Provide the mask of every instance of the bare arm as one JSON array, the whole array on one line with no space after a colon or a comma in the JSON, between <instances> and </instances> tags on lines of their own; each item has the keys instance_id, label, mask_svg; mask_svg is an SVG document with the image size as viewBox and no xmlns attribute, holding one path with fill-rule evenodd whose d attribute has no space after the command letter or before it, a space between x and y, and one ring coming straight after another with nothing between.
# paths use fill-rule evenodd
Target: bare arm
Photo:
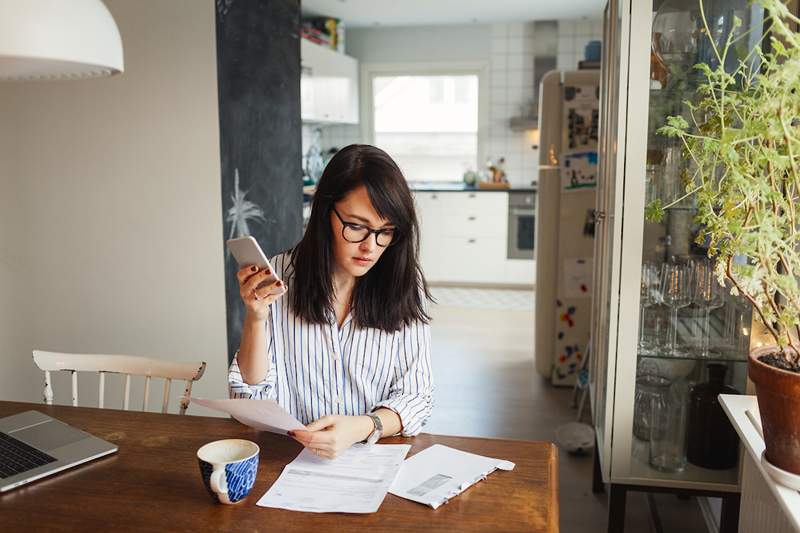
<instances>
[{"instance_id":1,"label":"bare arm","mask_svg":"<svg viewBox=\"0 0 800 533\"><path fill-rule=\"evenodd\" d=\"M259 271L257 267L245 267L236 274L240 287L240 295L245 305L246 311L239 351L237 357L242 379L246 384L258 384L264 380L269 370L269 358L267 352L268 341L266 327L266 321L269 316L271 303L282 296L284 291L277 294L271 294L283 288L282 282L278 281L257 289L260 284L269 279L272 274L268 269Z\"/></svg>"}]
</instances>

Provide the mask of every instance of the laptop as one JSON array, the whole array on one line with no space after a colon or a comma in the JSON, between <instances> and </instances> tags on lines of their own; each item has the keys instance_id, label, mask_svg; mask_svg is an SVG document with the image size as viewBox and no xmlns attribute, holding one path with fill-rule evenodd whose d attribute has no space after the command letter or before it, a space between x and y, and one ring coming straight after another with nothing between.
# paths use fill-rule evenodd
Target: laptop
<instances>
[{"instance_id":1,"label":"laptop","mask_svg":"<svg viewBox=\"0 0 800 533\"><path fill-rule=\"evenodd\" d=\"M117 446L68 425L38 411L27 411L0 419L0 492L4 492L58 472L117 451Z\"/></svg>"}]
</instances>

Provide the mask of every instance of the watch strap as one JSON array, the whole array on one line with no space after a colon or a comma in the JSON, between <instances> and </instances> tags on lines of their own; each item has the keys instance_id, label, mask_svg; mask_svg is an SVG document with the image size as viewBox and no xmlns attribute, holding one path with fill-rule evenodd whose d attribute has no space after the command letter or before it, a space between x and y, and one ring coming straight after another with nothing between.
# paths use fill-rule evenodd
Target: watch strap
<instances>
[{"instance_id":1,"label":"watch strap","mask_svg":"<svg viewBox=\"0 0 800 533\"><path fill-rule=\"evenodd\" d=\"M379 416L373 413L366 413L373 421L374 426L374 430L370 434L364 442L371 444L373 444L378 441L381 437L383 432L383 427L382 422Z\"/></svg>"}]
</instances>

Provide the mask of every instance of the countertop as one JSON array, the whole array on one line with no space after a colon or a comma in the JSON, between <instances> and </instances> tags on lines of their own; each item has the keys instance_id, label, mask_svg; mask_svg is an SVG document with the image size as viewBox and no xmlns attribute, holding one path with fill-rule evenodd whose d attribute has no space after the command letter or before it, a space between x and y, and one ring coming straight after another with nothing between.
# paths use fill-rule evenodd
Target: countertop
<instances>
[{"instance_id":1,"label":"countertop","mask_svg":"<svg viewBox=\"0 0 800 533\"><path fill-rule=\"evenodd\" d=\"M481 189L477 187L470 187L463 183L459 182L409 182L409 186L412 191L429 192L485 192L489 193L500 192L537 192L537 187L534 185L530 186L518 187L513 186L507 189Z\"/></svg>"},{"instance_id":2,"label":"countertop","mask_svg":"<svg viewBox=\"0 0 800 533\"><path fill-rule=\"evenodd\" d=\"M507 189L483 189L476 187L470 187L463 183L459 182L408 182L409 186L412 191L425 192L468 192L495 193L499 192L506 193L510 192L537 193L537 185L519 187L513 186ZM305 195L312 196L315 192L315 185L302 187Z\"/></svg>"}]
</instances>

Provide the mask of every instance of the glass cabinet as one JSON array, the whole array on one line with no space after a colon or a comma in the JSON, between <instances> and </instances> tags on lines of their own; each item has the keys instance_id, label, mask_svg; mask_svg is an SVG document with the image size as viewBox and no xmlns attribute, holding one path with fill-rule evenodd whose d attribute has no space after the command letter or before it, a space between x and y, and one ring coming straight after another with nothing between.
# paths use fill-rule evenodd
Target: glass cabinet
<instances>
[{"instance_id":1,"label":"glass cabinet","mask_svg":"<svg viewBox=\"0 0 800 533\"><path fill-rule=\"evenodd\" d=\"M717 393L745 393L751 322L750 306L718 284L695 218L696 210L691 196L685 197L686 179L692 168L679 143L656 133L670 115L688 115L684 101L695 99L701 73L692 65L703 62L716 66L716 57L708 36L720 43L734 30L738 48L725 60L734 62L762 39L762 12L745 0L703 0L703 11L698 0L610 0L606 7L602 69L600 170L597 201L590 385L600 468L604 482L628 486L672 488L720 495L739 492L737 439L713 419ZM645 218L646 206L658 202L665 207L663 218L656 222ZM734 16L744 21L740 29L734 26Z\"/></svg>"}]
</instances>

